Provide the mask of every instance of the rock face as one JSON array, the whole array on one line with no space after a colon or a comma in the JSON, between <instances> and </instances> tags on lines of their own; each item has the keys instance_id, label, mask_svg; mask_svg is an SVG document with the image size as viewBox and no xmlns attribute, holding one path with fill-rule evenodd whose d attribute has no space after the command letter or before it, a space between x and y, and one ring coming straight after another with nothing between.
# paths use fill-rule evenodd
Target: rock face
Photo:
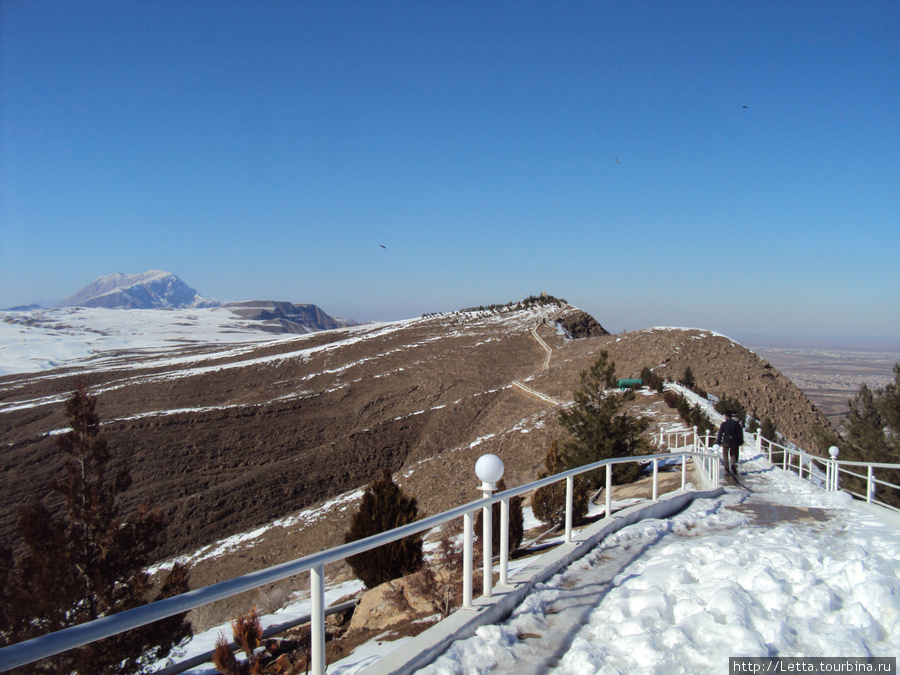
<instances>
[{"instance_id":1,"label":"rock face","mask_svg":"<svg viewBox=\"0 0 900 675\"><path fill-rule=\"evenodd\" d=\"M157 270L152 270L143 274L131 275L116 273L102 277L89 284L73 295L60 302L56 307L87 307L129 309L162 309L214 307L220 304L217 300L202 297L199 293L173 274Z\"/></svg>"},{"instance_id":2,"label":"rock face","mask_svg":"<svg viewBox=\"0 0 900 675\"><path fill-rule=\"evenodd\" d=\"M330 316L314 304L295 304L279 301L248 301L227 303L221 306L221 310L227 310L241 318L260 322L259 329L274 333L290 333L301 334L315 331L336 329L340 327L356 325L353 321Z\"/></svg>"},{"instance_id":3,"label":"rock face","mask_svg":"<svg viewBox=\"0 0 900 675\"><path fill-rule=\"evenodd\" d=\"M570 338L601 337L599 336L611 335L593 317L585 312L578 310L567 314L562 318L556 321Z\"/></svg>"},{"instance_id":4,"label":"rock face","mask_svg":"<svg viewBox=\"0 0 900 675\"><path fill-rule=\"evenodd\" d=\"M434 609L430 602L416 593L411 583L411 577L402 577L384 583L364 593L352 616L348 630L369 630L382 631L394 625L407 622L434 613Z\"/></svg>"}]
</instances>

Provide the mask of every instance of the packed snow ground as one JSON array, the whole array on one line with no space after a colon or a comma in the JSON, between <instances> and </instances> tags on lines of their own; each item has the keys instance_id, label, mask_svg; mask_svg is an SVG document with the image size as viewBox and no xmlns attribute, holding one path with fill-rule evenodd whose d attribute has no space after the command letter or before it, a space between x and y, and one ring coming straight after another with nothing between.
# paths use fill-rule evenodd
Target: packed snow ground
<instances>
[{"instance_id":1,"label":"packed snow ground","mask_svg":"<svg viewBox=\"0 0 900 675\"><path fill-rule=\"evenodd\" d=\"M729 656L895 656L900 654L900 585L897 561L900 557L900 529L840 493L827 493L771 466L764 457L745 454L741 465L753 493L733 486L719 499L699 500L683 512L667 520L647 520L614 533L592 552L529 596L505 623L479 628L475 637L457 642L421 674L442 675L453 673L657 673L664 672L727 673ZM814 512L825 520L793 520L771 523L755 523L752 507L765 504L826 510Z\"/></svg>"},{"instance_id":2,"label":"packed snow ground","mask_svg":"<svg viewBox=\"0 0 900 675\"><path fill-rule=\"evenodd\" d=\"M645 520L607 537L592 553L536 589L504 623L479 628L474 637L458 641L420 674L432 675L491 673L715 673L727 672L729 656L895 656L900 654L900 519L891 514L877 515L843 493L828 493L770 464L767 459L743 448L741 469L750 491L731 485L720 498L696 501L682 513L665 520ZM392 641L381 636L328 668L330 675L357 674L411 638ZM302 599L264 620L268 626L308 613L308 601ZM757 520L756 512L774 507L790 515L809 513L812 517L771 522ZM186 655L210 649L225 626L195 637ZM327 589L327 603L361 588L356 582ZM208 675L216 672L209 664L187 672Z\"/></svg>"}]
</instances>

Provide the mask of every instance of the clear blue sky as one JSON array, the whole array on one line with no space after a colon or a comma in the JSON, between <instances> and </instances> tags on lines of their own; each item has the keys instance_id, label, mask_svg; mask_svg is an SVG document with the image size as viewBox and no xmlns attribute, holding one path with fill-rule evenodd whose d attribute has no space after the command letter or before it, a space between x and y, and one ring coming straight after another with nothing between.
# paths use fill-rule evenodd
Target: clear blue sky
<instances>
[{"instance_id":1,"label":"clear blue sky","mask_svg":"<svg viewBox=\"0 0 900 675\"><path fill-rule=\"evenodd\" d=\"M164 269L219 300L274 299L316 303L328 312L362 320L402 318L549 291L587 310L611 331L665 325L711 328L736 337L747 334L900 336L900 2L880 2L399 2L47 1L2 0L0 18L0 307L66 296L105 273Z\"/></svg>"}]
</instances>

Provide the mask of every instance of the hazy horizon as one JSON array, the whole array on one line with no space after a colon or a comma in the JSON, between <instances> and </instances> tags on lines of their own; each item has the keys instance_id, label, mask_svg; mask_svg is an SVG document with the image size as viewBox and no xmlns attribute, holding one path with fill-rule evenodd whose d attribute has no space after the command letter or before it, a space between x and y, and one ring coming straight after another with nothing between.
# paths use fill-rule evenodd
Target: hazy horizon
<instances>
[{"instance_id":1,"label":"hazy horizon","mask_svg":"<svg viewBox=\"0 0 900 675\"><path fill-rule=\"evenodd\" d=\"M725 335L752 349L808 349L838 350L896 354L900 357L900 337L888 336L867 336L860 334L797 334L772 332L762 333L748 333L741 332ZM616 323L604 323L603 319L585 308L572 303L590 314L612 334L666 325L676 327L714 330L710 327L701 325L671 324L659 322L637 327L616 329ZM330 315L361 321L357 317L326 307L310 299L301 300L273 297L266 298L243 298L242 300L260 300L285 301L300 304L314 304ZM11 305L11 307L39 304L46 309L51 309L68 295L49 300L38 300ZM390 318L368 318L363 321L389 321L415 318L424 314L421 312L404 316L394 316ZM488 299L473 306L487 305L502 302L514 302L520 298L514 298L508 300ZM462 307L434 310L450 312L464 308ZM223 302L237 302L241 300L216 298ZM1 311L7 311L9 307L4 307Z\"/></svg>"}]
</instances>

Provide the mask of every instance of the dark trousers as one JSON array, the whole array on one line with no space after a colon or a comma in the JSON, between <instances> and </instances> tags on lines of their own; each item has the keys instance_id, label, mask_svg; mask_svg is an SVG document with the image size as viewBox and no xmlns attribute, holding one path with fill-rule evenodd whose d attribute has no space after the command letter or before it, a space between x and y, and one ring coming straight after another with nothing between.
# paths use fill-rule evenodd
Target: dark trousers
<instances>
[{"instance_id":1,"label":"dark trousers","mask_svg":"<svg viewBox=\"0 0 900 675\"><path fill-rule=\"evenodd\" d=\"M733 473L736 469L739 456L739 446L734 444L722 444L723 462L728 473Z\"/></svg>"}]
</instances>

